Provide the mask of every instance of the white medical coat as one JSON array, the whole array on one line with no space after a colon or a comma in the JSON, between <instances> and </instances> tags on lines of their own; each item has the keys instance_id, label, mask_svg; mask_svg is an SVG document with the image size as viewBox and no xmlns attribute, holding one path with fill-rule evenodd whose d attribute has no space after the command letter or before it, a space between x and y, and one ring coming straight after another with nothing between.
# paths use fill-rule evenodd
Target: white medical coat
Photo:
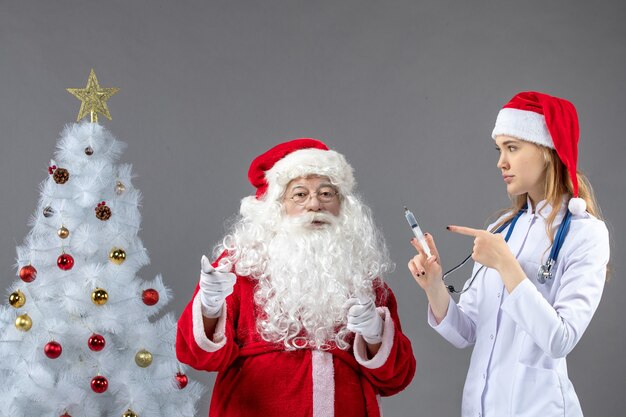
<instances>
[{"instance_id":1,"label":"white medical coat","mask_svg":"<svg viewBox=\"0 0 626 417\"><path fill-rule=\"evenodd\" d=\"M451 297L446 317L437 325L429 306L428 317L429 324L448 341L458 348L474 345L463 393L462 417L520 417L583 416L582 411L572 384L568 378L566 356L578 342L588 325L599 303L605 282L606 268L609 258L609 240L608 231L604 223L587 213L572 217L569 230L552 271L552 279L541 285L537 280L537 271L550 255L550 243L546 231L546 219L552 208L543 201L536 205L541 211L534 214L529 200L527 211L521 215L507 243L528 277L509 294L505 288L497 271L487 268L480 271L471 289L462 295L457 305ZM556 231L567 209L565 203L560 207L554 226ZM476 262L473 273L482 266Z\"/></svg>"}]
</instances>

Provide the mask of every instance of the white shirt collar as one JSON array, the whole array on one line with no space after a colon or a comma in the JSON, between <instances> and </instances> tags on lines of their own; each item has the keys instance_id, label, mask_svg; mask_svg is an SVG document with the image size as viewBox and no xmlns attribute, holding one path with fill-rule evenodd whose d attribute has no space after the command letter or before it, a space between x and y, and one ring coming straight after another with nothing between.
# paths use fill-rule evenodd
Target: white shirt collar
<instances>
[{"instance_id":1,"label":"white shirt collar","mask_svg":"<svg viewBox=\"0 0 626 417\"><path fill-rule=\"evenodd\" d=\"M549 216L553 209L553 207L549 204L547 200L542 200L536 203L536 207L533 207L532 203L529 197L527 195L527 213L532 215L536 208L538 209L538 215L545 219ZM567 197L565 194L562 198L561 204L558 209L559 211L555 220L559 220L563 218L567 209L567 205L565 204Z\"/></svg>"}]
</instances>

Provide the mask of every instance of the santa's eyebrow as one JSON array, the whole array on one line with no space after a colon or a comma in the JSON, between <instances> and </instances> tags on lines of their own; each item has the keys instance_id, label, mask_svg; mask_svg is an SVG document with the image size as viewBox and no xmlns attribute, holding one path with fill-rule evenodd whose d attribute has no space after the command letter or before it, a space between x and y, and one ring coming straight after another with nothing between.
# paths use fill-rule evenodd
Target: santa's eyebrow
<instances>
[{"instance_id":1,"label":"santa's eyebrow","mask_svg":"<svg viewBox=\"0 0 626 417\"><path fill-rule=\"evenodd\" d=\"M316 189L324 188L325 187L329 187L335 189L336 187L331 183L321 183ZM300 184L294 184L291 188L291 190L295 190L297 188L302 188L306 190L309 188L304 185Z\"/></svg>"},{"instance_id":2,"label":"santa's eyebrow","mask_svg":"<svg viewBox=\"0 0 626 417\"><path fill-rule=\"evenodd\" d=\"M298 184L291 186L291 190L294 190L298 188L302 188L306 190L307 190L307 187L303 185Z\"/></svg>"}]
</instances>

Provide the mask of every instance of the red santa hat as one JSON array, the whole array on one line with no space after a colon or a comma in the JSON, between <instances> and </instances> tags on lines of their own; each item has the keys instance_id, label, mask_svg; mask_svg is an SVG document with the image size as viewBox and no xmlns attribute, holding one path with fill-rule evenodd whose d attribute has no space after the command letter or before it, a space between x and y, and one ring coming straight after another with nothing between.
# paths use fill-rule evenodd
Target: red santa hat
<instances>
[{"instance_id":1,"label":"red santa hat","mask_svg":"<svg viewBox=\"0 0 626 417\"><path fill-rule=\"evenodd\" d=\"M564 99L537 92L521 92L514 96L499 112L492 134L494 140L498 135L506 135L554 149L567 170L573 185L573 196L568 203L568 207L572 214L583 214L586 209L586 202L578 196L577 164L578 152L579 126L576 109L572 103Z\"/></svg>"},{"instance_id":2,"label":"red santa hat","mask_svg":"<svg viewBox=\"0 0 626 417\"><path fill-rule=\"evenodd\" d=\"M328 177L332 184L337 187L340 193L345 195L351 192L355 184L352 167L348 164L344 156L335 151L331 150L321 141L310 138L300 138L277 145L255 158L252 162L248 173L248 177L251 183L256 189L256 199L278 199L283 193L285 188L290 181L298 177L315 175Z\"/></svg>"}]
</instances>

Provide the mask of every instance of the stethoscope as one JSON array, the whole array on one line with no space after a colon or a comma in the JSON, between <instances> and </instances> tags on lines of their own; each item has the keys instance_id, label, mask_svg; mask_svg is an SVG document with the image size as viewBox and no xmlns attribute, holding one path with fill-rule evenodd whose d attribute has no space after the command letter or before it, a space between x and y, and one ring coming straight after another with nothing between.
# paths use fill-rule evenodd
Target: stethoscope
<instances>
[{"instance_id":1,"label":"stethoscope","mask_svg":"<svg viewBox=\"0 0 626 417\"><path fill-rule=\"evenodd\" d=\"M552 278L552 268L555 263L562 246L570 225L572 213L566 209L566 213L557 231L550 253L549 257L545 263L540 266L537 275L537 279L540 284L545 284L548 280ZM507 243L520 216L528 209L526 203L516 214L513 218L503 224L493 232L495 234L500 233L509 226L509 228L505 237ZM457 291L453 285L445 285L450 293L462 294L470 289L477 275L485 267L482 265L473 275L466 286L461 291ZM466 264L473 254L470 254L458 265L443 274L442 280L445 280L448 275L457 270Z\"/></svg>"}]
</instances>

